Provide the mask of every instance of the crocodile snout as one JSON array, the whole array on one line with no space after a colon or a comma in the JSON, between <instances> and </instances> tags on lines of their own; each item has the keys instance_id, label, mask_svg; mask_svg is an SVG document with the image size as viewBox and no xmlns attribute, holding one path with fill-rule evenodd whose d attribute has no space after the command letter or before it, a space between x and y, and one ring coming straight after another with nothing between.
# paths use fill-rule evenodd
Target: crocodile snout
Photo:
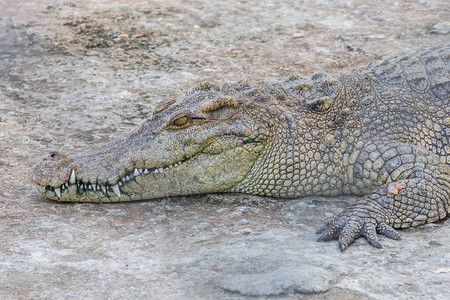
<instances>
[{"instance_id":1,"label":"crocodile snout","mask_svg":"<svg viewBox=\"0 0 450 300\"><path fill-rule=\"evenodd\" d=\"M33 166L30 171L30 179L35 183L42 186L58 186L65 182L70 175L71 167L70 168L71 159L64 155L57 152L50 152L44 156L42 160Z\"/></svg>"}]
</instances>

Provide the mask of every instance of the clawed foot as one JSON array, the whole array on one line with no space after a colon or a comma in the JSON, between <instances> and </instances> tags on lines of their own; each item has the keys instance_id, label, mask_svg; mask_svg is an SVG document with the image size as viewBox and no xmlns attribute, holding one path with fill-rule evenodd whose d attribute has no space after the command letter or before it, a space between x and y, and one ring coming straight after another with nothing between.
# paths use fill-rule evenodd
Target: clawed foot
<instances>
[{"instance_id":1,"label":"clawed foot","mask_svg":"<svg viewBox=\"0 0 450 300\"><path fill-rule=\"evenodd\" d=\"M371 205L366 202L366 203L355 204L342 212L336 217L328 219L321 225L317 229L315 233L320 234L317 239L317 241L326 241L338 238L338 243L341 251L343 251L356 239L362 236L367 240L370 245L378 248L382 248L382 246L378 239L377 234L378 233L392 239L399 240L400 236L393 228L386 223L387 219L381 208Z\"/></svg>"}]
</instances>

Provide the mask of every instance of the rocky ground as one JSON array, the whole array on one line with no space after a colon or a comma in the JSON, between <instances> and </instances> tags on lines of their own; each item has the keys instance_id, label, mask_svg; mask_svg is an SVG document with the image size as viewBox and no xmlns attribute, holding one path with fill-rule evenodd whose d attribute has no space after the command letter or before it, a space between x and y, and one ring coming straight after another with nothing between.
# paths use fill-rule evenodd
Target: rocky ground
<instances>
[{"instance_id":1,"label":"rocky ground","mask_svg":"<svg viewBox=\"0 0 450 300\"><path fill-rule=\"evenodd\" d=\"M268 1L181 1L130 1L120 0L82 1L2 0L0 4L0 240L0 299L58 298L125 299L446 299L450 285L450 221L401 231L402 242L380 238L385 248L379 251L360 239L344 253L339 252L336 242L315 243L314 229L324 218L334 215L356 199L351 197L328 198L316 197L281 200L244 195L208 195L119 204L61 204L44 199L28 181L27 170L46 153L53 150L71 154L108 141L129 131L150 115L157 101L179 97L189 88L202 81L230 82L246 78L284 77L296 72L308 75L321 70L334 74L385 56L409 53L428 45L450 44L450 7L447 0L413 1Z\"/></svg>"}]
</instances>

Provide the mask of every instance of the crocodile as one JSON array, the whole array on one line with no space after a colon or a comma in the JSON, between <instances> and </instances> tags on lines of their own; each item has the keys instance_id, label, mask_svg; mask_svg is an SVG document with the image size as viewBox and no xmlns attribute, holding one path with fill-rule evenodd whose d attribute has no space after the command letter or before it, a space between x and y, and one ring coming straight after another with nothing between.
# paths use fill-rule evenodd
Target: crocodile
<instances>
[{"instance_id":1,"label":"crocodile","mask_svg":"<svg viewBox=\"0 0 450 300\"><path fill-rule=\"evenodd\" d=\"M345 194L359 196L358 200L336 216L326 220L317 228L318 241L337 240L342 252L357 238L364 237L370 245L381 248L377 233L393 239L401 239L396 229L412 227L445 219L450 213L450 108L449 101L450 79L450 45L442 47L431 47L404 57L390 57L336 76L318 73L308 78L295 74L286 78L252 82L248 80L219 85L207 82L199 84L179 99L160 102L151 116L136 129L127 135L100 147L70 157L57 152L51 152L31 168L30 176L38 191L51 200L77 202L109 202L141 200L184 195L231 192L285 198L313 195L334 196Z\"/></svg>"}]
</instances>

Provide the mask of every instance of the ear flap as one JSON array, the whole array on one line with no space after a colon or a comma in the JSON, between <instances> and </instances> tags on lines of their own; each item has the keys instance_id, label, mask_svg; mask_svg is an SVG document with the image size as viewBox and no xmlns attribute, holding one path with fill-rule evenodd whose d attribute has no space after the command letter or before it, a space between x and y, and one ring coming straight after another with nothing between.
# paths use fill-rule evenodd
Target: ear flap
<instances>
[{"instance_id":1,"label":"ear flap","mask_svg":"<svg viewBox=\"0 0 450 300\"><path fill-rule=\"evenodd\" d=\"M298 75L292 75L282 82L282 85L290 98L294 99L300 107L305 107L312 112L321 114L322 113L326 113L332 109L335 100L338 96L341 86L338 80L325 73L320 73L312 75L311 79L303 78Z\"/></svg>"},{"instance_id":2,"label":"ear flap","mask_svg":"<svg viewBox=\"0 0 450 300\"><path fill-rule=\"evenodd\" d=\"M305 104L305 106L309 108L312 111L316 112L323 113L327 111L331 108L332 102L331 104L332 100L328 96L324 96L326 97L315 99L311 99L314 101L307 101Z\"/></svg>"}]
</instances>

